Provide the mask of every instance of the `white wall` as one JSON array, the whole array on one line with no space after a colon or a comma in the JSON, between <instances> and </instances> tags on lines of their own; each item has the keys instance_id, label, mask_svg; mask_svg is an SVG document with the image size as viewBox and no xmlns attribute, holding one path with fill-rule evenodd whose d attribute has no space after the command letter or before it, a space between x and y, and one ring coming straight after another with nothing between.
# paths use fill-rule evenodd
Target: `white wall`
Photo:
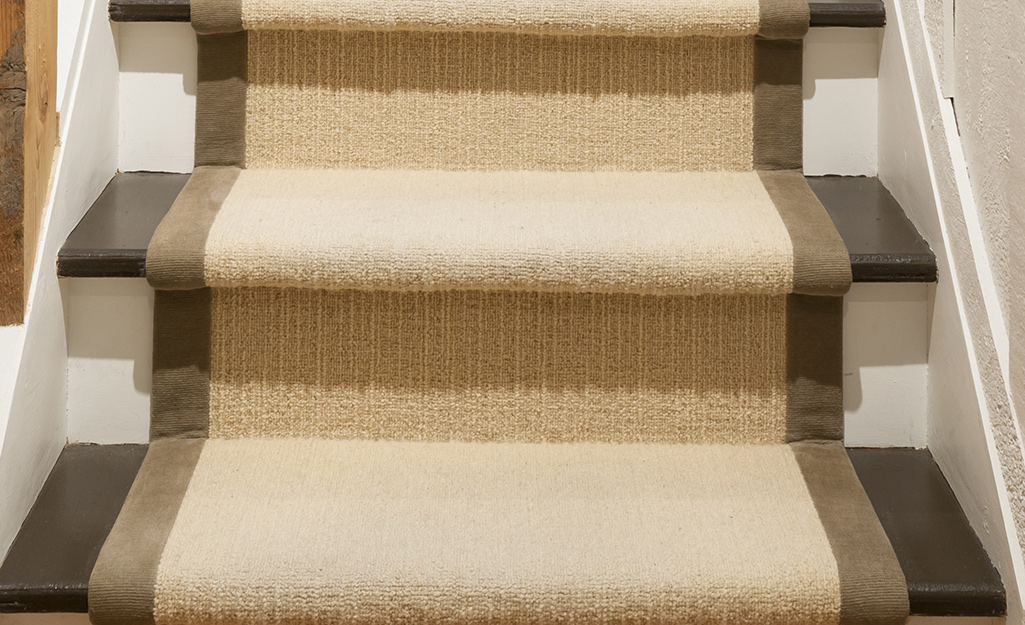
<instances>
[{"instance_id":1,"label":"white wall","mask_svg":"<svg viewBox=\"0 0 1025 625\"><path fill-rule=\"evenodd\" d=\"M807 175L841 174L874 176L877 172L878 62L882 29L812 28L805 38L804 71L804 170Z\"/></svg>"},{"instance_id":2,"label":"white wall","mask_svg":"<svg viewBox=\"0 0 1025 625\"><path fill-rule=\"evenodd\" d=\"M927 423L926 396L928 366L928 313L932 286L924 284L855 284L844 300L844 379L845 441L847 445L873 447L879 446L926 447Z\"/></svg>"},{"instance_id":3,"label":"white wall","mask_svg":"<svg viewBox=\"0 0 1025 625\"><path fill-rule=\"evenodd\" d=\"M943 97L940 73L928 38L923 5L915 0L887 0L888 27L884 36L880 65L879 175L929 241L937 255L940 275L932 305L929 326L928 443L973 525L1001 573L1008 591L1009 622L1020 623L1025 617L1021 602L1025 572L1022 550L1025 515L1025 455L1018 425L1010 406L1006 365L1006 328L1000 311L999 290L986 241L986 228L977 208L951 102ZM953 61L944 55L945 68Z\"/></svg>"},{"instance_id":4,"label":"white wall","mask_svg":"<svg viewBox=\"0 0 1025 625\"><path fill-rule=\"evenodd\" d=\"M143 279L109 278L105 279L65 279L61 281L66 317L68 360L68 439L72 442L113 443L145 443L149 441L149 403L152 375L152 329L153 291Z\"/></svg>"},{"instance_id":5,"label":"white wall","mask_svg":"<svg viewBox=\"0 0 1025 625\"><path fill-rule=\"evenodd\" d=\"M190 24L158 23L120 24L118 49L120 69L120 89L119 167L125 171L151 171L192 172L193 158L196 84L197 80L196 60L197 50L195 32Z\"/></svg>"},{"instance_id":6,"label":"white wall","mask_svg":"<svg viewBox=\"0 0 1025 625\"><path fill-rule=\"evenodd\" d=\"M64 318L54 263L58 248L117 168L117 68L112 25L108 22L106 0L87 0L79 28L73 28L74 15L64 16L58 25L61 33L77 32L79 36L69 57L66 48L59 48L58 74L66 77L60 109L60 143L55 178L43 217L42 240L34 269L23 335L15 340L14 350L19 356L9 404L0 404L0 554L5 554L65 441L67 418L67 365Z\"/></svg>"},{"instance_id":7,"label":"white wall","mask_svg":"<svg viewBox=\"0 0 1025 625\"><path fill-rule=\"evenodd\" d=\"M952 64L953 82L952 94L973 196L981 221L1001 303L1006 300L1010 238L1009 221L1011 209L1025 210L1025 109L1021 97L1025 89L1025 7L1020 0L987 0L984 10L970 2L955 3Z\"/></svg>"},{"instance_id":8,"label":"white wall","mask_svg":"<svg viewBox=\"0 0 1025 625\"><path fill-rule=\"evenodd\" d=\"M161 23L147 24L120 24L119 32L120 86L120 148L119 167L124 171L161 171L188 172L192 170L193 158L196 70L196 37L190 25ZM880 29L827 28L811 30L805 40L804 95L805 128L804 141L806 174L876 175L877 170L877 75Z\"/></svg>"}]
</instances>

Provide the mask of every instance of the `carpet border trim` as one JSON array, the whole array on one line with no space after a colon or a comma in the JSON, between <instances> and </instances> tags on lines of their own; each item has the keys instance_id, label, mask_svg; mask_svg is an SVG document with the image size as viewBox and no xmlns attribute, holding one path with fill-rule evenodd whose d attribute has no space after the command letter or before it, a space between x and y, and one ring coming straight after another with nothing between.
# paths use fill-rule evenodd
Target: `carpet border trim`
<instances>
[{"instance_id":1,"label":"carpet border trim","mask_svg":"<svg viewBox=\"0 0 1025 625\"><path fill-rule=\"evenodd\" d=\"M155 288L167 290L200 289L207 286L205 276L205 249L210 230L219 211L242 171L235 167L197 167L167 214L157 227L147 249L146 266L147 281Z\"/></svg>"},{"instance_id":2,"label":"carpet border trim","mask_svg":"<svg viewBox=\"0 0 1025 625\"><path fill-rule=\"evenodd\" d=\"M242 0L191 0L191 6L190 19L196 32L203 35L235 33L244 30L242 18Z\"/></svg>"},{"instance_id":3,"label":"carpet border trim","mask_svg":"<svg viewBox=\"0 0 1025 625\"><path fill-rule=\"evenodd\" d=\"M753 104L753 170L801 170L803 165L803 39L768 39L756 36L754 41Z\"/></svg>"},{"instance_id":4,"label":"carpet border trim","mask_svg":"<svg viewBox=\"0 0 1025 625\"><path fill-rule=\"evenodd\" d=\"M793 265L793 293L810 295L841 296L848 291L852 283L852 276L849 254L845 244L828 214L800 171L757 171L760 181L776 208L787 230L792 243Z\"/></svg>"},{"instance_id":5,"label":"carpet border trim","mask_svg":"<svg viewBox=\"0 0 1025 625\"><path fill-rule=\"evenodd\" d=\"M810 7L807 0L759 0L759 21L758 36L768 39L799 39L804 37L810 25Z\"/></svg>"},{"instance_id":6,"label":"carpet border trim","mask_svg":"<svg viewBox=\"0 0 1025 625\"><path fill-rule=\"evenodd\" d=\"M195 135L195 166L226 166L245 167L246 98L248 69L248 35L246 30L224 34L198 35L198 66Z\"/></svg>"},{"instance_id":7,"label":"carpet border trim","mask_svg":"<svg viewBox=\"0 0 1025 625\"><path fill-rule=\"evenodd\" d=\"M841 442L822 442L808 441L794 443L790 445L804 478L821 523L826 533L837 564L841 599L839 625L904 625L910 612L906 580L889 540L859 480Z\"/></svg>"},{"instance_id":8,"label":"carpet border trim","mask_svg":"<svg viewBox=\"0 0 1025 625\"><path fill-rule=\"evenodd\" d=\"M209 429L210 396L211 322L211 288L178 291L157 291L154 304L154 339L150 437L152 441L168 438L208 438Z\"/></svg>"},{"instance_id":9,"label":"carpet border trim","mask_svg":"<svg viewBox=\"0 0 1025 625\"><path fill-rule=\"evenodd\" d=\"M100 552L89 581L88 604L90 622L103 625L154 625L155 587L159 563L206 439L153 440L119 515Z\"/></svg>"},{"instance_id":10,"label":"carpet border trim","mask_svg":"<svg viewBox=\"0 0 1025 625\"><path fill-rule=\"evenodd\" d=\"M842 349L843 298L790 294L786 301L786 442L809 440L831 440L842 441L844 432Z\"/></svg>"}]
</instances>

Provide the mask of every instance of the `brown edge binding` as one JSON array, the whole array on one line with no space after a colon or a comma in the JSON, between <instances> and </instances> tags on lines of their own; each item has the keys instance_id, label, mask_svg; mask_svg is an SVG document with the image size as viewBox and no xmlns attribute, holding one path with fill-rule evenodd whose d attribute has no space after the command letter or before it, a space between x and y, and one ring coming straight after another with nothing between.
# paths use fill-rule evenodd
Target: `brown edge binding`
<instances>
[{"instance_id":1,"label":"brown edge binding","mask_svg":"<svg viewBox=\"0 0 1025 625\"><path fill-rule=\"evenodd\" d=\"M221 34L198 35L198 65L196 115L195 166L226 166L245 167L245 131L248 36L246 31Z\"/></svg>"},{"instance_id":2,"label":"brown edge binding","mask_svg":"<svg viewBox=\"0 0 1025 625\"><path fill-rule=\"evenodd\" d=\"M118 517L100 552L89 582L88 605L91 622L97 625L153 625L155 586L159 562L206 439L157 439L152 442Z\"/></svg>"},{"instance_id":3,"label":"brown edge binding","mask_svg":"<svg viewBox=\"0 0 1025 625\"><path fill-rule=\"evenodd\" d=\"M841 599L839 625L904 625L910 612L906 580L889 540L858 478L841 442L808 442L790 443L832 550L838 571Z\"/></svg>"},{"instance_id":4,"label":"brown edge binding","mask_svg":"<svg viewBox=\"0 0 1025 625\"><path fill-rule=\"evenodd\" d=\"M793 293L809 295L841 296L849 290L852 280L850 257L845 244L832 220L802 174L797 171L759 171L759 176L762 184L773 202L790 236L793 250Z\"/></svg>"},{"instance_id":5,"label":"brown edge binding","mask_svg":"<svg viewBox=\"0 0 1025 625\"><path fill-rule=\"evenodd\" d=\"M196 32L201 35L225 34L243 31L242 14L242 0L191 0L190 19Z\"/></svg>"},{"instance_id":6,"label":"brown edge binding","mask_svg":"<svg viewBox=\"0 0 1025 625\"><path fill-rule=\"evenodd\" d=\"M803 61L803 41L799 39L767 39L756 36L754 44L753 166L757 170L789 170L800 171L803 167L802 141L803 133L802 65Z\"/></svg>"},{"instance_id":7,"label":"brown edge binding","mask_svg":"<svg viewBox=\"0 0 1025 625\"><path fill-rule=\"evenodd\" d=\"M844 431L842 352L842 324L843 298L791 294L786 297L787 362L786 371L787 422L786 442L807 440L842 440Z\"/></svg>"},{"instance_id":8,"label":"brown edge binding","mask_svg":"<svg viewBox=\"0 0 1025 625\"><path fill-rule=\"evenodd\" d=\"M204 438L208 436L209 420L211 288L177 291L156 291L154 306L153 374L150 435L152 441L170 437L183 438Z\"/></svg>"},{"instance_id":9,"label":"brown edge binding","mask_svg":"<svg viewBox=\"0 0 1025 625\"><path fill-rule=\"evenodd\" d=\"M240 174L240 169L233 167L197 167L188 181L154 232L146 252L146 274L149 283L158 290L177 290L200 289L205 287L205 248L208 235L218 212Z\"/></svg>"},{"instance_id":10,"label":"brown edge binding","mask_svg":"<svg viewBox=\"0 0 1025 625\"><path fill-rule=\"evenodd\" d=\"M804 37L810 25L811 19L811 12L808 0L760 0L759 7L759 25L758 36L767 39L800 39Z\"/></svg>"}]
</instances>

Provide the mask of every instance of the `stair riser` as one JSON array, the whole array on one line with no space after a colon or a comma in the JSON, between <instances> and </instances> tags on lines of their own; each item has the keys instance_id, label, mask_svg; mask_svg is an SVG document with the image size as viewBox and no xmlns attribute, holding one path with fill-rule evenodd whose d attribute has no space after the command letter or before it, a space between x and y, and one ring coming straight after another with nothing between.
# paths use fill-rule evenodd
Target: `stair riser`
<instances>
[{"instance_id":1,"label":"stair riser","mask_svg":"<svg viewBox=\"0 0 1025 625\"><path fill-rule=\"evenodd\" d=\"M143 279L64 279L62 283L69 352L68 407L68 435L70 442L122 443L147 441L151 371L153 291ZM928 299L930 286L922 284L857 284L845 300L844 370L847 444L855 446L925 446L925 409Z\"/></svg>"},{"instance_id":2,"label":"stair riser","mask_svg":"<svg viewBox=\"0 0 1025 625\"><path fill-rule=\"evenodd\" d=\"M169 23L129 23L116 25L120 71L120 141L119 168L123 171L192 171L193 155L196 79L196 38L190 25ZM805 41L804 98L805 103L804 160L806 174L876 175L877 166L877 76L880 29L815 28L810 31Z\"/></svg>"}]
</instances>

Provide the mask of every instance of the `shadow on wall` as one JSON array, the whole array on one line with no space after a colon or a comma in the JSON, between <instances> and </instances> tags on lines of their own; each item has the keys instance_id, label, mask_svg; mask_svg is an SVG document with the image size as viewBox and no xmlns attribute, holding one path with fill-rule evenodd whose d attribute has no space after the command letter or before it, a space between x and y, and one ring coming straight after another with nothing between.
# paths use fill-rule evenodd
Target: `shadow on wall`
<instances>
[{"instance_id":1,"label":"shadow on wall","mask_svg":"<svg viewBox=\"0 0 1025 625\"><path fill-rule=\"evenodd\" d=\"M857 284L844 300L844 406L846 418L846 442L853 446L903 446L924 447L926 442L926 404L930 290L935 287L924 284Z\"/></svg>"},{"instance_id":2,"label":"shadow on wall","mask_svg":"<svg viewBox=\"0 0 1025 625\"><path fill-rule=\"evenodd\" d=\"M69 442L125 443L130 442L148 442L149 399L152 374L152 328L153 292L144 279L108 278L62 279L61 286L67 330L68 352L68 435Z\"/></svg>"},{"instance_id":3,"label":"shadow on wall","mask_svg":"<svg viewBox=\"0 0 1025 625\"><path fill-rule=\"evenodd\" d=\"M186 95L195 96L197 88L196 40L194 31L190 24L141 24L119 25L118 65L121 74L171 74L180 76L181 87Z\"/></svg>"}]
</instances>

